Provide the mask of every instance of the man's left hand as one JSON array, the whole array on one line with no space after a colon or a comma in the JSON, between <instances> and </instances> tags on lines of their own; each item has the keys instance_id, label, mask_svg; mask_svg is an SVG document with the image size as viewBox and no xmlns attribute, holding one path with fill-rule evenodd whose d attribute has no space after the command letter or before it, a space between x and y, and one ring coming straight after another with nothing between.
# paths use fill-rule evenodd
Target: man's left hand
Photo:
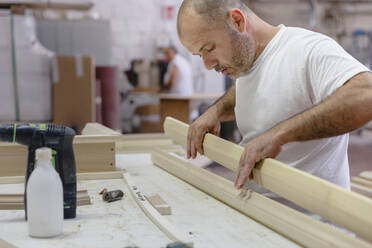
<instances>
[{"instance_id":1,"label":"man's left hand","mask_svg":"<svg viewBox=\"0 0 372 248\"><path fill-rule=\"evenodd\" d=\"M255 164L266 158L275 158L280 152L282 147L282 143L276 138L273 131L271 129L250 141L245 145L245 149L240 159L237 177L234 184L237 189L241 189L246 182L248 178L251 180L253 179L253 169Z\"/></svg>"}]
</instances>

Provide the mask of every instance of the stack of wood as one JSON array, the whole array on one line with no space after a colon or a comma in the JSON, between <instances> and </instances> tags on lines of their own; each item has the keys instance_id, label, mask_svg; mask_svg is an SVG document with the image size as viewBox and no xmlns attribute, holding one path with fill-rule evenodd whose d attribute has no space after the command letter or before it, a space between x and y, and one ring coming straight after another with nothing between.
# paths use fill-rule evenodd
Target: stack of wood
<instances>
[{"instance_id":1,"label":"stack of wood","mask_svg":"<svg viewBox=\"0 0 372 248\"><path fill-rule=\"evenodd\" d=\"M354 192L356 192L368 197L372 198L372 171L365 171L361 173L360 172L359 176L353 177L351 179L351 190Z\"/></svg>"}]
</instances>

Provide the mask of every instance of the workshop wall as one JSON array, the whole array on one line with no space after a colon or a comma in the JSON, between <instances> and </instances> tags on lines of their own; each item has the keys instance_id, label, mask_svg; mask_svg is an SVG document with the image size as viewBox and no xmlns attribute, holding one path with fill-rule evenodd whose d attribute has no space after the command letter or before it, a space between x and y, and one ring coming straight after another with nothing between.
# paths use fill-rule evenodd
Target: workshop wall
<instances>
[{"instance_id":1,"label":"workshop wall","mask_svg":"<svg viewBox=\"0 0 372 248\"><path fill-rule=\"evenodd\" d=\"M131 60L136 58L153 59L157 56L157 46L161 43L168 40L178 48L181 54L188 58L192 63L197 91L220 92L224 87L223 78L212 72L206 72L200 59L190 55L179 42L176 30L176 19L177 11L183 0L128 0L124 2L119 0L95 0L94 10L103 18L111 21L113 40L113 57L114 63L119 65L122 69L128 68ZM311 10L310 1L290 0L250 0L250 7L262 18L272 24L284 24L288 26L302 27L319 31L336 39L347 51L352 52L353 39L352 34L355 29L362 29L371 30L370 23L372 23L372 4L343 4L329 3L324 0L317 1L313 22L311 19ZM173 18L167 19L162 16L162 9L168 6L173 7Z\"/></svg>"}]
</instances>

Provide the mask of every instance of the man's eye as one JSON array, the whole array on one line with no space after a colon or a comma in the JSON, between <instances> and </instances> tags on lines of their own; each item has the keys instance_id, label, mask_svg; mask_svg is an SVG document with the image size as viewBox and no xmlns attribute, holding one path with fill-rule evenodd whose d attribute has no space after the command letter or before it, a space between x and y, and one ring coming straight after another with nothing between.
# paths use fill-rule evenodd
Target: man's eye
<instances>
[{"instance_id":1,"label":"man's eye","mask_svg":"<svg viewBox=\"0 0 372 248\"><path fill-rule=\"evenodd\" d=\"M214 46L209 49L207 49L208 52L212 52L215 48L215 46Z\"/></svg>"}]
</instances>

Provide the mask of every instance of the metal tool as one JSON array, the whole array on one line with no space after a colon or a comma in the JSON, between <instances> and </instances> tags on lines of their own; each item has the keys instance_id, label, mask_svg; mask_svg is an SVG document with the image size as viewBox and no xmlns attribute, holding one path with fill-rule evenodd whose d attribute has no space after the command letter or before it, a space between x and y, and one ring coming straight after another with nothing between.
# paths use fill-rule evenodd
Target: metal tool
<instances>
[{"instance_id":1,"label":"metal tool","mask_svg":"<svg viewBox=\"0 0 372 248\"><path fill-rule=\"evenodd\" d=\"M28 180L30 175L34 169L35 163L35 153L36 149L43 147L51 148L53 152L53 162L56 170L59 174L61 178L63 186L64 210L64 219L76 218L76 167L73 149L73 139L76 134L74 130L67 127L48 124L0 124L0 141L18 143L28 147L28 159L25 180L25 192L24 196L25 216L27 220L27 208L26 189Z\"/></svg>"},{"instance_id":2,"label":"metal tool","mask_svg":"<svg viewBox=\"0 0 372 248\"><path fill-rule=\"evenodd\" d=\"M107 202L111 202L116 201L122 199L124 195L123 191L119 190L107 191L107 189L105 188L99 193L102 194L102 199Z\"/></svg>"}]
</instances>

